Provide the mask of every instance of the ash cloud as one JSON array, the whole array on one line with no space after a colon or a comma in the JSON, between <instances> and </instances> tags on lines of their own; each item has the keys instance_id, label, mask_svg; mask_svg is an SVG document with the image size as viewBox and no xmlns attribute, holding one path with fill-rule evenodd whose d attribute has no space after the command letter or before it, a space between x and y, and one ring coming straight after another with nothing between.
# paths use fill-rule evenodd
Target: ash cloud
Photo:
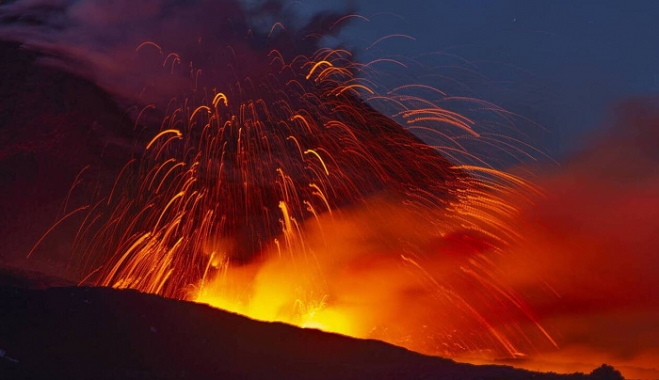
<instances>
[{"instance_id":1,"label":"ash cloud","mask_svg":"<svg viewBox=\"0 0 659 380\"><path fill-rule=\"evenodd\" d=\"M249 78L255 83L281 66L271 64L270 50L277 48L288 61L297 54L313 54L323 35L339 32L340 26L330 28L344 13L320 12L297 17L305 8L279 1L263 0L260 7L243 7L241 0L147 0L138 2L122 0L108 2L96 0L19 0L0 3L0 52L4 77L0 90L0 167L4 180L0 189L5 196L0 203L0 233L7 245L1 256L25 255L58 215L57 209L77 175L87 164L93 167L84 174L84 181L94 188L99 180L105 192L109 191L119 170L132 157L140 157L147 139L154 135L171 105L198 104L209 103L206 97ZM77 189L70 205L89 202L89 197ZM139 124L152 130L139 129L135 122L143 106L151 104L158 106L155 110L149 108L139 120ZM36 212L24 212L35 203L53 205ZM69 251L69 244L58 242L56 247L44 251ZM275 21L280 21L285 28L270 29ZM87 191L96 195L101 191L95 188ZM233 97L234 105L243 101Z\"/></svg>"},{"instance_id":2,"label":"ash cloud","mask_svg":"<svg viewBox=\"0 0 659 380\"><path fill-rule=\"evenodd\" d=\"M167 0L146 0L137 2L126 0L108 2L97 0L82 1L70 0L18 0L0 6L0 39L22 43L25 48L43 53L41 63L63 69L93 81L131 106L136 102L143 104L154 102L164 106L170 99L185 94L189 96L194 88L196 80L191 79L191 71L197 76L196 70L201 69L201 84L211 89L228 85L269 71L267 54L276 47L285 57L313 53L322 36L340 32L340 27L330 28L345 12L326 11L300 17L303 7L285 6L281 1L269 0L260 2L260 6L245 6L239 0L197 0L189 1ZM142 49L136 49L145 42L154 42L158 47L150 44ZM306 24L300 25L300 19L308 20ZM283 27L272 27L277 22Z\"/></svg>"}]
</instances>

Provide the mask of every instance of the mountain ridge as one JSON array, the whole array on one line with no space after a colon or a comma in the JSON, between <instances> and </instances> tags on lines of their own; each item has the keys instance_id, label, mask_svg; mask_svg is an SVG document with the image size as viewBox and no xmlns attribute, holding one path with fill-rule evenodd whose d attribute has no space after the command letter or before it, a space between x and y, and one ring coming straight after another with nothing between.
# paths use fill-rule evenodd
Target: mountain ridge
<instances>
[{"instance_id":1,"label":"mountain ridge","mask_svg":"<svg viewBox=\"0 0 659 380\"><path fill-rule=\"evenodd\" d=\"M208 378L247 379L517 379L622 379L611 366L601 367L590 375L579 374L565 375L532 372L507 366L461 364L448 359L423 355L379 341L358 339L311 329L303 329L281 323L261 322L205 305L164 298L131 290L84 287L57 287L45 289L28 289L12 286L1 286L0 294L3 311L0 315L0 377L7 378L115 379L119 378L202 379Z\"/></svg>"}]
</instances>

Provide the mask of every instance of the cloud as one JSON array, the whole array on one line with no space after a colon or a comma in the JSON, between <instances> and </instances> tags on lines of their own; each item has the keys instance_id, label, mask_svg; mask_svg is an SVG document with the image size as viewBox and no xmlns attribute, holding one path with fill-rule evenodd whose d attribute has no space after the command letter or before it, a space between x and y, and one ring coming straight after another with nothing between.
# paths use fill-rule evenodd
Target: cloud
<instances>
[{"instance_id":1,"label":"cloud","mask_svg":"<svg viewBox=\"0 0 659 380\"><path fill-rule=\"evenodd\" d=\"M143 104L154 102L164 106L171 98L189 96L199 87L221 88L243 80L270 72L268 53L276 47L285 57L291 58L298 54L312 54L322 36L339 32L340 27L329 28L344 12L326 11L298 18L298 13L306 11L303 7L284 6L281 1L262 1L260 6L244 9L238 0L217 1L209 0L194 0L190 1L162 0L129 1L23 0L0 5L0 39L21 42L24 47L43 53L42 63L61 68L91 80L106 90L132 105L136 102ZM300 25L300 20L308 20L306 24Z\"/></svg>"},{"instance_id":2,"label":"cloud","mask_svg":"<svg viewBox=\"0 0 659 380\"><path fill-rule=\"evenodd\" d=\"M659 116L655 100L630 100L616 108L605 132L590 137L588 147L557 169L541 174L539 182L548 195L525 213L518 226L525 239L507 261L505 269L516 286L530 289L542 281L548 290L543 295L531 299L531 306L546 326L555 332L562 349L551 357L561 356L563 361L568 357L571 361L594 362L608 360L614 364L653 367L659 354L659 256L659 156Z\"/></svg>"}]
</instances>

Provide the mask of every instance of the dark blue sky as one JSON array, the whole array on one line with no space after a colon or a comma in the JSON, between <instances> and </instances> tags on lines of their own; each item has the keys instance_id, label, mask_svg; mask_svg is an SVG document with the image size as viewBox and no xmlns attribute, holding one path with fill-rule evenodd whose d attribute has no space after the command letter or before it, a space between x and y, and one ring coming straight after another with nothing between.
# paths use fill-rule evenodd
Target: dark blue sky
<instances>
[{"instance_id":1,"label":"dark blue sky","mask_svg":"<svg viewBox=\"0 0 659 380\"><path fill-rule=\"evenodd\" d=\"M659 94L659 0L554 0L540 1L518 0L356 0L359 13L371 19L370 23L354 22L347 32L350 37L372 40L387 34L402 33L415 37L417 41L401 38L393 38L379 45L379 54L399 54L409 56L441 51L465 58L484 79L474 87L476 96L502 106L542 125L553 132L542 139L544 148L558 159L582 145L584 133L602 127L611 106L630 97ZM458 73L446 68L447 75L463 81ZM319 0L307 0L304 4L323 3Z\"/></svg>"}]
</instances>

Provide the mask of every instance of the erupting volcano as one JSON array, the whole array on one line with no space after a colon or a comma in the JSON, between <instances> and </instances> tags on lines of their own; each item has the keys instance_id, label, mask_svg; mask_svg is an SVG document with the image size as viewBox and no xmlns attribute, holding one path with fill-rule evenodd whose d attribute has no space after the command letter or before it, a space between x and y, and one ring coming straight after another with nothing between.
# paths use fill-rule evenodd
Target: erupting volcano
<instances>
[{"instance_id":1,"label":"erupting volcano","mask_svg":"<svg viewBox=\"0 0 659 380\"><path fill-rule=\"evenodd\" d=\"M376 86L377 62L357 64L347 49L320 47L317 42L351 16L326 17L310 22L320 33L303 27L301 32L288 32L280 22L264 37L248 29L242 18L231 17L215 27L222 35L243 41L216 52L202 42L195 47L209 56L193 60L178 52L168 52L155 41L145 41L135 48L135 60L160 60L155 68L166 71L164 82L188 75L189 91L168 101L156 128L151 124L161 109L155 102L136 111L135 129L145 138L143 152L124 166L108 194L87 208L63 211L86 213L73 246L86 283L138 290L174 298L196 300L267 321L281 321L362 337L376 337L432 353L451 355L489 351L495 355L516 356L539 342L531 333L505 324L512 315L525 315L545 340L554 343L513 290L497 279L495 257L516 234L506 221L515 209L503 198L536 190L520 179L484 165L483 159L472 155L465 146L487 132L469 118L437 105L452 99L435 88L435 100L409 94L423 85L406 85L384 92ZM418 128L440 136L433 148L409 132ZM392 114L390 119L368 104L379 103ZM473 101L477 107L488 107L486 103Z\"/></svg>"},{"instance_id":2,"label":"erupting volcano","mask_svg":"<svg viewBox=\"0 0 659 380\"><path fill-rule=\"evenodd\" d=\"M330 43L349 22L369 22L364 15L323 13L302 22L296 19L295 9L273 1L248 10L233 2L200 0L187 5L149 1L137 5L122 1L109 6L95 1L39 6L38 2L18 1L0 6L0 38L20 42L39 53L40 63L95 82L127 110L113 132L96 123L101 135L123 136L110 143L122 154L102 158L113 170L86 166L78 173L54 222L27 256L48 255L43 246L55 235L67 235L72 243L67 275L83 285L127 289L206 304L263 321L274 321L356 337L382 340L423 353L477 361L519 358L560 347L555 332L544 325L526 298L529 293L548 300L557 292L543 279L532 286L511 277L507 257L525 239L521 213L545 197L545 192L517 173L503 171L497 155L504 154L508 159L531 158L539 154L525 142L518 117L491 103L448 92L425 83L392 83L381 78L404 70L413 59L382 57L362 64L355 49ZM119 29L130 22L140 25L114 39L103 37L99 25L106 23ZM70 30L63 28L47 39L45 35L65 20L80 22ZM218 14L210 22L199 12ZM72 33L86 31L84 38L71 38ZM396 34L374 41L369 48Z\"/></svg>"}]
</instances>

